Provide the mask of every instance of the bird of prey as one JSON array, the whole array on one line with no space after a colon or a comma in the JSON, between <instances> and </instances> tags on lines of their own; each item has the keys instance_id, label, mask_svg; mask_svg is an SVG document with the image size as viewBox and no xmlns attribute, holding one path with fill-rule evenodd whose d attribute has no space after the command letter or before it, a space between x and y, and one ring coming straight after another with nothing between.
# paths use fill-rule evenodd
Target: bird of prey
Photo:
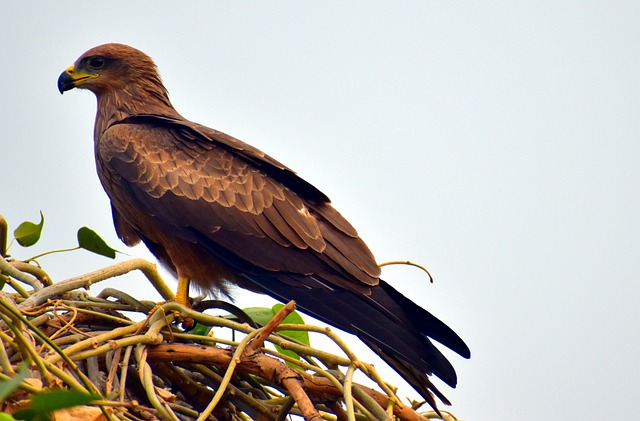
<instances>
[{"instance_id":1,"label":"bird of prey","mask_svg":"<svg viewBox=\"0 0 640 421\"><path fill-rule=\"evenodd\" d=\"M74 88L88 89L97 96L97 112L94 131L95 160L100 181L110 199L115 228L122 241L130 247L143 242L165 267L178 278L177 302L189 303L189 282L206 291L226 293L230 284L269 295L283 302L294 300L303 312L357 336L385 360L435 408L434 393L443 403L449 403L427 377L433 374L453 388L457 381L455 369L430 340L435 340L466 358L470 356L469 348L452 329L379 278L380 269L369 249L349 222L333 208L328 197L284 165L256 148L226 134L185 119L174 109L152 59L137 49L121 44L106 44L88 50L60 75L57 85L61 93Z\"/></svg>"}]
</instances>

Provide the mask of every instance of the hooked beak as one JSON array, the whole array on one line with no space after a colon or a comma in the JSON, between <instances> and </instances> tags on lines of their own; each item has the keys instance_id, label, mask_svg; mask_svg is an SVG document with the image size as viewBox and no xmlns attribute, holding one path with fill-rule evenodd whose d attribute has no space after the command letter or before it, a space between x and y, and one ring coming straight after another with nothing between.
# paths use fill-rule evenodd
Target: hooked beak
<instances>
[{"instance_id":1,"label":"hooked beak","mask_svg":"<svg viewBox=\"0 0 640 421\"><path fill-rule=\"evenodd\" d=\"M95 78L99 76L98 74L86 73L80 71L76 71L75 66L73 65L68 68L59 76L57 84L59 90L61 94L67 91L80 86L88 80Z\"/></svg>"}]
</instances>

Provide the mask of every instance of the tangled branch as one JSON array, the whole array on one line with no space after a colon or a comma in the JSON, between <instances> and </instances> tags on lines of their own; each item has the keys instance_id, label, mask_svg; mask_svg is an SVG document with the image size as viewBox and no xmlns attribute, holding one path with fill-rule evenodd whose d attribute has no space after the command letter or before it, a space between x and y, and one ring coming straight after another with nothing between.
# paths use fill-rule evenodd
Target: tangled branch
<instances>
[{"instance_id":1,"label":"tangled branch","mask_svg":"<svg viewBox=\"0 0 640 421\"><path fill-rule=\"evenodd\" d=\"M105 290L96 297L78 293L79 289L136 270L142 271L164 298L170 300L174 295L158 274L154 265L141 259L134 259L54 284L40 268L32 271L25 262L9 261L0 256L0 276L16 293L0 292L0 381L14 377L20 363L27 362L31 373L20 385L20 390L1 403L0 410L11 413L28 405L31 395L47 389L66 388L102 396L90 405L108 420L187 420L246 419L281 420L290 414L303 416L306 420L353 420L397 418L403 420L422 420L435 417L434 413L419 414L407 404L400 401L371 365L360 361L339 337L329 329L306 325L281 324L296 305L290 302L264 327L256 328L228 317L220 317L196 311L171 301L158 304L139 301L117 290ZM298 343L279 334L283 330L305 330L325 335L339 346L344 355L336 355ZM214 328L205 336L185 332L172 322L177 315ZM383 393L352 382L353 374L358 369L378 384ZM298 353L300 360L272 350L271 344ZM241 340L225 339L232 330Z\"/></svg>"}]
</instances>

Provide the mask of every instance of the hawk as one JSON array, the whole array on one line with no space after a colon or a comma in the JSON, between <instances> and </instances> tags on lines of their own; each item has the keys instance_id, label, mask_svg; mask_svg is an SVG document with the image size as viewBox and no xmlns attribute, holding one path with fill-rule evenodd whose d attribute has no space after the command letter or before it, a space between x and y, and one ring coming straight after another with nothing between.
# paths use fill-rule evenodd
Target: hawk
<instances>
[{"instance_id":1,"label":"hawk","mask_svg":"<svg viewBox=\"0 0 640 421\"><path fill-rule=\"evenodd\" d=\"M447 400L429 380L433 374L453 388L457 381L455 369L431 341L436 341L468 359L470 349L452 329L379 278L380 269L371 252L351 224L334 209L327 196L287 167L258 149L224 133L185 119L174 109L152 58L137 49L121 44L107 44L90 49L60 75L57 85L61 93L74 88L91 90L97 97L97 112L94 131L95 160L100 181L110 199L115 228L122 241L130 247L143 242L164 266L178 278L177 302L189 303L189 282L206 291L226 294L230 284L271 296L283 302L294 300L303 312L357 336L385 360L435 408L434 394L447 405Z\"/></svg>"}]
</instances>

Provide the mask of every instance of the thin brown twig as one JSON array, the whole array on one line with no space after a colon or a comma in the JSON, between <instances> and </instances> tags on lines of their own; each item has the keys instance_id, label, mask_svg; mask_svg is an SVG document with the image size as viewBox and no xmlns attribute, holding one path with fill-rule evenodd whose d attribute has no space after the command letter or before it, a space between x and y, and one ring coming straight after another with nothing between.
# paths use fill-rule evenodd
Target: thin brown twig
<instances>
[{"instance_id":1,"label":"thin brown twig","mask_svg":"<svg viewBox=\"0 0 640 421\"><path fill-rule=\"evenodd\" d=\"M287 389L296 402L306 421L317 421L322 420L322 418L316 409L303 388L300 381L297 377L287 377L281 380L282 383Z\"/></svg>"},{"instance_id":2,"label":"thin brown twig","mask_svg":"<svg viewBox=\"0 0 640 421\"><path fill-rule=\"evenodd\" d=\"M288 302L285 306L281 308L279 312L262 328L258 334L247 347L245 353L250 354L257 352L263 345L265 341L273 332L285 319L290 314L296 309L296 304L293 300Z\"/></svg>"},{"instance_id":3,"label":"thin brown twig","mask_svg":"<svg viewBox=\"0 0 640 421\"><path fill-rule=\"evenodd\" d=\"M111 365L108 376L105 383L105 395L110 395L116 376L117 371L119 364L122 351L122 347L118 347L114 352L110 363Z\"/></svg>"}]
</instances>

